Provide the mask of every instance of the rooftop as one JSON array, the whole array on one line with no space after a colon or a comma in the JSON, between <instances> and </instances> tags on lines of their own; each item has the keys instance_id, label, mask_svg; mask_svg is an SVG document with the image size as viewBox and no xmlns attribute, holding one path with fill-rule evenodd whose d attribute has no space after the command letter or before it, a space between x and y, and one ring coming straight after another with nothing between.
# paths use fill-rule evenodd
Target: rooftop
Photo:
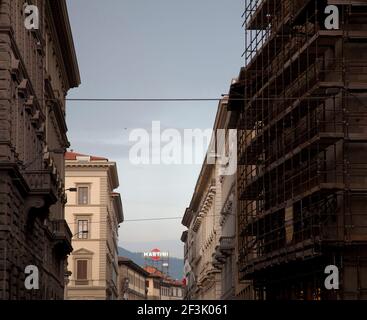
<instances>
[{"instance_id":1,"label":"rooftop","mask_svg":"<svg viewBox=\"0 0 367 320\"><path fill-rule=\"evenodd\" d=\"M144 269L149 273L151 277L161 278L163 281L163 283L168 284L172 286L177 286L182 287L183 285L182 281L175 280L163 273L155 267L153 266L145 266Z\"/></svg>"},{"instance_id":2,"label":"rooftop","mask_svg":"<svg viewBox=\"0 0 367 320\"><path fill-rule=\"evenodd\" d=\"M118 258L118 264L121 265L125 265L139 273L145 276L148 276L148 272L141 267L132 260L128 258L120 256Z\"/></svg>"},{"instance_id":3,"label":"rooftop","mask_svg":"<svg viewBox=\"0 0 367 320\"><path fill-rule=\"evenodd\" d=\"M65 160L74 161L80 160L95 161L109 161L107 158L90 155L83 154L74 152L73 151L69 151L65 153Z\"/></svg>"}]
</instances>

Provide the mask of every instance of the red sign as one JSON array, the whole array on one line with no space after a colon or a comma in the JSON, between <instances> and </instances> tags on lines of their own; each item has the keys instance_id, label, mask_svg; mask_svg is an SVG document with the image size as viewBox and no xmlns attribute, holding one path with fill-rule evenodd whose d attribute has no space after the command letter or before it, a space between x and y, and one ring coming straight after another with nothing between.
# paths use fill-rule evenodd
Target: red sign
<instances>
[{"instance_id":1,"label":"red sign","mask_svg":"<svg viewBox=\"0 0 367 320\"><path fill-rule=\"evenodd\" d=\"M169 254L168 252L162 252L158 249L153 249L152 251L148 252L144 252L143 255L144 258L149 258L154 261L159 261L163 258L167 258L168 260Z\"/></svg>"},{"instance_id":2,"label":"red sign","mask_svg":"<svg viewBox=\"0 0 367 320\"><path fill-rule=\"evenodd\" d=\"M152 256L152 260L157 261L161 260L160 259L160 250L158 249L154 249L151 251L153 255Z\"/></svg>"}]
</instances>

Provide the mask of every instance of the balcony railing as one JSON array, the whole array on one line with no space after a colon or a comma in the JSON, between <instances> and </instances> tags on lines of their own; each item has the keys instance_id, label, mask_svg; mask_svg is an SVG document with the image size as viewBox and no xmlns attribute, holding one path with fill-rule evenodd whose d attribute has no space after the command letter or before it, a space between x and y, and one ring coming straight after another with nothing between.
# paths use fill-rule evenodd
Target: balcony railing
<instances>
[{"instance_id":1,"label":"balcony railing","mask_svg":"<svg viewBox=\"0 0 367 320\"><path fill-rule=\"evenodd\" d=\"M48 197L56 202L57 198L57 184L53 180L52 173L47 170L39 170L35 171L27 171L24 176L32 194L49 196Z\"/></svg>"}]
</instances>

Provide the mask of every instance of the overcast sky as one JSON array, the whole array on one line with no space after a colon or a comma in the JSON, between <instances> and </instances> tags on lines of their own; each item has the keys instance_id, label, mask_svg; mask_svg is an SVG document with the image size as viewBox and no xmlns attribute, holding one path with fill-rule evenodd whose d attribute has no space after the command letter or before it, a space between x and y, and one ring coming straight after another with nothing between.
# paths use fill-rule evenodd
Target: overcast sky
<instances>
[{"instance_id":1,"label":"overcast sky","mask_svg":"<svg viewBox=\"0 0 367 320\"><path fill-rule=\"evenodd\" d=\"M83 85L71 91L69 98L216 98L228 92L231 79L237 76L242 65L243 35L241 15L244 0L68 0L69 12ZM74 151L106 157L117 162L125 216L125 220L182 216L190 202L201 165L155 165L135 166L130 163L128 156L132 143L128 138L132 129L143 128L150 130L153 121L161 121L162 128L190 129L199 128L212 128L217 108L217 102L144 103L104 102L69 102L67 108L67 119L71 144ZM121 225L119 245L131 250L150 250L159 245L164 250L170 250L173 256L183 256L180 239L183 228L178 220L168 221L126 222Z\"/></svg>"}]
</instances>

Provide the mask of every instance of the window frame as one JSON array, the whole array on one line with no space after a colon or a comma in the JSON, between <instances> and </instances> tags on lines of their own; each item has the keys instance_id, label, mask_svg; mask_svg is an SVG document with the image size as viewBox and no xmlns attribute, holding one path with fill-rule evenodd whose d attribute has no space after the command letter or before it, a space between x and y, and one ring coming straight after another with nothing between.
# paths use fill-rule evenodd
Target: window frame
<instances>
[{"instance_id":1,"label":"window frame","mask_svg":"<svg viewBox=\"0 0 367 320\"><path fill-rule=\"evenodd\" d=\"M75 261L75 274L76 272L75 281L75 285L79 286L80 285L89 285L89 277L90 263L90 259L84 258L76 258ZM78 266L79 262L85 262L86 266L85 275L86 275L85 279L83 278L84 279L79 278L79 270Z\"/></svg>"},{"instance_id":2,"label":"window frame","mask_svg":"<svg viewBox=\"0 0 367 320\"><path fill-rule=\"evenodd\" d=\"M76 221L77 225L77 239L80 240L86 240L90 238L90 219L83 217L77 217ZM86 223L86 230L84 230L85 225L83 224ZM80 223L82 223L81 228L80 230Z\"/></svg>"},{"instance_id":3,"label":"window frame","mask_svg":"<svg viewBox=\"0 0 367 320\"><path fill-rule=\"evenodd\" d=\"M77 200L76 198L77 205L82 206L90 205L90 184L77 184L76 189L77 187ZM80 201L80 189L84 189L83 188L87 189L86 195L87 197L86 202Z\"/></svg>"},{"instance_id":4,"label":"window frame","mask_svg":"<svg viewBox=\"0 0 367 320\"><path fill-rule=\"evenodd\" d=\"M73 241L80 241L87 240L91 239L92 231L92 218L93 214L83 213L74 213L74 237L75 237ZM81 221L82 220L87 220L88 222L88 229L87 238L80 238L79 235L79 221Z\"/></svg>"}]
</instances>

